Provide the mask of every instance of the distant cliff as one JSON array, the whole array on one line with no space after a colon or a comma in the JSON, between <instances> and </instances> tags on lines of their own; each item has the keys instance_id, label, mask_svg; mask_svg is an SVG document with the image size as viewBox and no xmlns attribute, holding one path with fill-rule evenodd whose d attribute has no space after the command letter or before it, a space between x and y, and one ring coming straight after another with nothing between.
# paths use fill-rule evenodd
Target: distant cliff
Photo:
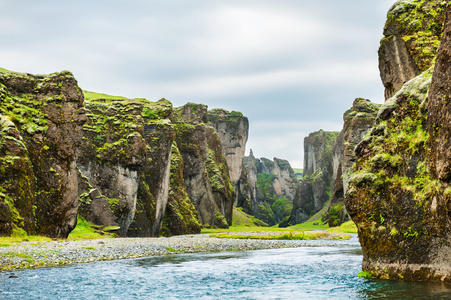
<instances>
[{"instance_id":1,"label":"distant cliff","mask_svg":"<svg viewBox=\"0 0 451 300\"><path fill-rule=\"evenodd\" d=\"M209 124L206 106L190 103L181 108L173 109L172 104L164 99L157 102L151 102L144 99L129 99L82 91L71 73L66 71L49 75L36 75L5 72L0 74L0 123L2 127L0 135L0 235L10 235L16 230L53 237L65 238L77 224L77 217L81 216L92 223L115 230L122 236L151 236L193 233L200 232L200 226L228 227L231 223L234 192L220 139L216 129Z\"/></svg>"},{"instance_id":2,"label":"distant cliff","mask_svg":"<svg viewBox=\"0 0 451 300\"><path fill-rule=\"evenodd\" d=\"M313 133L304 139L304 163L303 178L296 191L293 203L293 210L291 214L290 221L292 225L304 222L323 208L326 203L330 200L333 184L337 174L338 164L334 164L333 157L334 159L334 145L340 132L328 132L321 130Z\"/></svg>"},{"instance_id":3,"label":"distant cliff","mask_svg":"<svg viewBox=\"0 0 451 300\"><path fill-rule=\"evenodd\" d=\"M254 157L251 149L249 156L245 158L245 165L249 187L249 199L250 203L241 203L245 211L250 214L270 225L274 225L280 222L291 213L293 200L298 182L295 174L288 161L276 158L273 161L265 158L258 159Z\"/></svg>"}]
</instances>

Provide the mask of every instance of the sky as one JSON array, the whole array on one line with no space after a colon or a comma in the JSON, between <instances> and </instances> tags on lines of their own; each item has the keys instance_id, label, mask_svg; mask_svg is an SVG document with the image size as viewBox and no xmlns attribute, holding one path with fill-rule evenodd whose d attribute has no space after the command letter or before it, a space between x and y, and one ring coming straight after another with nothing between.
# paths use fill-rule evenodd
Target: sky
<instances>
[{"instance_id":1,"label":"sky","mask_svg":"<svg viewBox=\"0 0 451 300\"><path fill-rule=\"evenodd\" d=\"M81 0L73 1L39 0L0 0L0 67L15 71L42 74L68 70L74 74L80 87L85 90L133 98L137 97L155 101L164 97L178 107L191 102L207 104L209 108L223 108L242 112L249 119L250 127L246 152L252 149L255 157L287 159L294 168L303 168L303 139L310 133L317 130L340 131L343 125L343 113L351 107L355 98L362 97L377 103L384 102L383 87L379 76L377 52L388 10L395 0L191 0Z\"/></svg>"}]
</instances>

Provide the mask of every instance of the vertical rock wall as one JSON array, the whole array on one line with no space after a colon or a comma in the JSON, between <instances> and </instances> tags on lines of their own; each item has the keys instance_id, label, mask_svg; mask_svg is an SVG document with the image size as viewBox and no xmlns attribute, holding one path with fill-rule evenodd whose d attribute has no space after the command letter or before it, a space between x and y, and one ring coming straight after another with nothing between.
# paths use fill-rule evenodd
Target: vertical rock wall
<instances>
[{"instance_id":1,"label":"vertical rock wall","mask_svg":"<svg viewBox=\"0 0 451 300\"><path fill-rule=\"evenodd\" d=\"M222 146L222 150L229 169L230 179L235 192L234 206L238 205L239 194L237 192L240 188L238 187L244 166L243 165L243 160L245 156L245 148L248 137L249 127L248 119L242 115L242 113L233 111L229 112L223 109L213 109L208 112L208 121L217 131Z\"/></svg>"},{"instance_id":2,"label":"vertical rock wall","mask_svg":"<svg viewBox=\"0 0 451 300\"><path fill-rule=\"evenodd\" d=\"M45 76L36 76L28 74L6 73L0 75L2 127L6 130L2 134L1 151L6 155L2 157L2 175L5 180L1 182L2 203L8 205L11 223L3 225L8 233L13 229L22 228L31 233L62 238L66 237L75 226L77 221L78 201L77 189L78 181L76 161L81 140L81 126L86 120L83 109L83 96L73 75L66 71ZM19 173L8 173L17 166ZM17 139L15 147L10 143ZM14 152L17 156L11 156Z\"/></svg>"},{"instance_id":3,"label":"vertical rock wall","mask_svg":"<svg viewBox=\"0 0 451 300\"><path fill-rule=\"evenodd\" d=\"M312 133L304 139L304 164L303 179L296 191L293 203L293 210L290 219L292 225L304 222L316 213L321 210L331 197L333 185L337 172L338 165L334 167L333 159L334 155L333 151L339 132L327 132L322 130Z\"/></svg>"}]
</instances>

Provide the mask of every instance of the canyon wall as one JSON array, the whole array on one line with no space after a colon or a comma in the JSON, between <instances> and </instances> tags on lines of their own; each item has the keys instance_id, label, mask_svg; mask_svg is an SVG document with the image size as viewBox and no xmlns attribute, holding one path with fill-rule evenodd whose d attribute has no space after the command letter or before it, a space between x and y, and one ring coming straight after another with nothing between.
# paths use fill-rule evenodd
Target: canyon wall
<instances>
[{"instance_id":1,"label":"canyon wall","mask_svg":"<svg viewBox=\"0 0 451 300\"><path fill-rule=\"evenodd\" d=\"M338 170L338 164L334 162L334 157L340 154L334 155L334 145L338 137L340 132L329 132L321 130L312 133L304 139L304 163L303 178L296 191L293 203L293 209L289 223L293 225L304 222L324 207L331 197L332 189Z\"/></svg>"},{"instance_id":2,"label":"canyon wall","mask_svg":"<svg viewBox=\"0 0 451 300\"><path fill-rule=\"evenodd\" d=\"M412 24L418 24L411 47L411 53L425 53L425 49L436 49L437 43L434 36L441 36L441 31L434 32L436 28L445 28L436 59L433 52L429 60L416 59L422 62L421 74L406 82L401 89L385 102L378 111L376 122L370 133L355 149L356 162L345 200L346 208L358 228L359 238L363 251L362 269L373 277L398 280L451 282L451 253L449 171L449 108L448 100L450 89L450 56L451 14L449 10L443 9L434 14L434 10L447 2L441 1L409 1L411 3L404 12ZM398 6L407 1L398 1L392 10L403 8ZM422 32L428 35L432 39L419 39ZM441 22L446 11L446 24Z\"/></svg>"},{"instance_id":3,"label":"canyon wall","mask_svg":"<svg viewBox=\"0 0 451 300\"><path fill-rule=\"evenodd\" d=\"M29 234L38 234L53 237L66 237L76 225L78 208L78 179L76 163L82 139L81 127L87 120L83 107L83 94L72 74L67 71L46 76L14 73L0 73L0 118L2 126L0 138L0 204L2 208L0 224L1 235L10 234L15 230L24 230Z\"/></svg>"},{"instance_id":4,"label":"canyon wall","mask_svg":"<svg viewBox=\"0 0 451 300\"><path fill-rule=\"evenodd\" d=\"M232 221L234 192L220 138L215 128L208 123L207 109L205 105L188 104L179 109L174 109L169 101L164 99L153 103L144 99L129 99L82 91L71 73L66 71L49 75L33 75L2 71L0 75L0 123L2 127L0 138L0 236L23 232L61 238L66 238L77 223L77 217L82 217L92 223L116 232L122 236L151 236L194 233L198 233L201 226L216 227L228 227ZM247 119L242 116L243 137L240 141L239 146L247 140ZM229 133L233 131L221 124L222 131Z\"/></svg>"}]
</instances>

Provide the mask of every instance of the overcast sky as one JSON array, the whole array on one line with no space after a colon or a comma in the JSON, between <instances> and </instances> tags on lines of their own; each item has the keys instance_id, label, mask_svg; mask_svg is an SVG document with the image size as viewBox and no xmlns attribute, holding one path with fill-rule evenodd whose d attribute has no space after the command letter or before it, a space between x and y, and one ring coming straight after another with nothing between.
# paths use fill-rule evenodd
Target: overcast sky
<instances>
[{"instance_id":1,"label":"overcast sky","mask_svg":"<svg viewBox=\"0 0 451 300\"><path fill-rule=\"evenodd\" d=\"M311 132L319 130L342 130L342 114L349 108L356 97L364 97L378 103L383 103L383 87L379 77L377 53L387 12L394 0L156 0L82 0L72 1L0 0L0 66L14 71L34 73L51 73L56 71L69 70L73 72L82 89L127 97L141 97L154 101L164 97L177 106L190 102L204 103L213 108L241 111L250 120L250 132L246 153L252 148L255 156L271 158L276 157L289 160L293 167L303 167L303 139Z\"/></svg>"}]
</instances>

